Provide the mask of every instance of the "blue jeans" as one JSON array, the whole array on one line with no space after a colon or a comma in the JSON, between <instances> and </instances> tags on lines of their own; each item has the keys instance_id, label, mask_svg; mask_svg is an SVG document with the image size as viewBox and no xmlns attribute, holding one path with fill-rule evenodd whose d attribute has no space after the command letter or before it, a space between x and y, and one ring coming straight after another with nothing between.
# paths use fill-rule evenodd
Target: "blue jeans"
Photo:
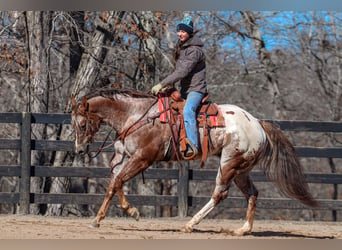
<instances>
[{"instance_id":1,"label":"blue jeans","mask_svg":"<svg viewBox=\"0 0 342 250\"><path fill-rule=\"evenodd\" d=\"M191 142L192 144L198 148L199 148L198 137L197 121L196 116L197 116L196 112L204 96L204 94L197 92L190 92L187 96L183 112L184 120L184 124L187 137Z\"/></svg>"}]
</instances>

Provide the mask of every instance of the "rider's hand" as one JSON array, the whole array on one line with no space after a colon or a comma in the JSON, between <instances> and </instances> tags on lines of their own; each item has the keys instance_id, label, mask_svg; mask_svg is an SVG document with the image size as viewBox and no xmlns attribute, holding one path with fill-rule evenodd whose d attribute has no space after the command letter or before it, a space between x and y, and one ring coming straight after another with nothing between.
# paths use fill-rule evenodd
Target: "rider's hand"
<instances>
[{"instance_id":1,"label":"rider's hand","mask_svg":"<svg viewBox=\"0 0 342 250\"><path fill-rule=\"evenodd\" d=\"M162 89L163 87L160 83L152 87L151 92L153 95L157 95Z\"/></svg>"}]
</instances>

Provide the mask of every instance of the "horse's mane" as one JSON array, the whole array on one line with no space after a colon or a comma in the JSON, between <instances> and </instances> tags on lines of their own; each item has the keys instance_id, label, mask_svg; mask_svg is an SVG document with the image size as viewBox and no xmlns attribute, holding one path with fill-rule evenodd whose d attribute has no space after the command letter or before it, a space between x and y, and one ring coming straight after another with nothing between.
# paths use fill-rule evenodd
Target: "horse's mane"
<instances>
[{"instance_id":1,"label":"horse's mane","mask_svg":"<svg viewBox=\"0 0 342 250\"><path fill-rule=\"evenodd\" d=\"M97 89L97 90L91 92L84 96L88 99L95 97L100 96L107 98L112 98L110 99L116 98L117 95L122 95L130 97L139 98L156 98L156 97L148 93L147 93L133 89L125 88L121 89L117 88L110 88L106 87L106 88Z\"/></svg>"}]
</instances>

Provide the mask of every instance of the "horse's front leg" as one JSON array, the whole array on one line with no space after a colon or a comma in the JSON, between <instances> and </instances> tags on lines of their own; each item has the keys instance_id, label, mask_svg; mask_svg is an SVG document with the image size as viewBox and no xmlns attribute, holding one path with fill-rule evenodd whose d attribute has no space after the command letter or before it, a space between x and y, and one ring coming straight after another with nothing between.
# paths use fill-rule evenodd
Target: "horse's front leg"
<instances>
[{"instance_id":1,"label":"horse's front leg","mask_svg":"<svg viewBox=\"0 0 342 250\"><path fill-rule=\"evenodd\" d=\"M124 153L123 147L121 143L122 142L119 142L115 144L115 156L111 163L111 177L109 185L107 188L104 200L98 212L96 217L93 221L90 226L94 228L96 228L100 226L100 221L104 219L105 217L111 201L115 193L115 183L116 177L120 172L124 166L127 161L127 158Z\"/></svg>"},{"instance_id":2,"label":"horse's front leg","mask_svg":"<svg viewBox=\"0 0 342 250\"><path fill-rule=\"evenodd\" d=\"M131 207L126 198L122 190L123 184L147 168L157 159L161 159L164 151L161 148L160 135L159 137L145 131L141 131L141 140L126 140L124 145L119 140L115 145L116 155L112 163L112 175L110 184L107 190L106 196L102 205L92 225L99 226L100 221L104 218L112 198L115 192L118 194L119 201L122 209L128 213L131 216L137 220L139 219L139 212L135 207ZM146 144L147 140L151 143ZM151 132L150 128L149 132Z\"/></svg>"},{"instance_id":3,"label":"horse's front leg","mask_svg":"<svg viewBox=\"0 0 342 250\"><path fill-rule=\"evenodd\" d=\"M127 212L127 214L134 218L134 219L138 221L140 217L140 214L137 208L133 207L130 207L130 205L127 200L122 190L122 188L118 188L117 191L118 196L121 208L125 211Z\"/></svg>"},{"instance_id":4,"label":"horse's front leg","mask_svg":"<svg viewBox=\"0 0 342 250\"><path fill-rule=\"evenodd\" d=\"M96 217L92 222L90 225L90 227L94 228L98 228L100 225L100 221L104 219L106 215L106 213L109 207L111 201L115 193L114 184L114 183L115 182L111 181L107 189L104 200L98 212Z\"/></svg>"},{"instance_id":5,"label":"horse's front leg","mask_svg":"<svg viewBox=\"0 0 342 250\"><path fill-rule=\"evenodd\" d=\"M122 187L125 182L134 177L141 172L146 169L149 165L150 164L146 161L145 161L138 157L133 157L129 159L127 163L122 170L118 175L115 180L115 187L114 187L118 195L119 200L121 208L129 215L138 221L140 217L140 215L138 209L134 207L131 207L124 194L122 190Z\"/></svg>"}]
</instances>

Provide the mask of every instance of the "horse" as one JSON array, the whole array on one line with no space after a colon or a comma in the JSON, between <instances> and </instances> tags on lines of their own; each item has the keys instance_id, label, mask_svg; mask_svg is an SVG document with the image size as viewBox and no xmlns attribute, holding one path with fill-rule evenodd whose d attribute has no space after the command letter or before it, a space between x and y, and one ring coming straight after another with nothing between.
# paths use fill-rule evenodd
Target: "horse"
<instances>
[{"instance_id":1,"label":"horse","mask_svg":"<svg viewBox=\"0 0 342 250\"><path fill-rule=\"evenodd\" d=\"M210 200L180 230L186 232L192 232L195 226L205 217L223 200L227 198L230 187L233 181L246 198L247 206L245 221L242 226L234 231L235 235L251 234L254 220L258 191L249 175L254 166L258 165L269 179L276 183L281 192L292 199L296 199L307 206L314 207L319 205L310 193L299 161L293 146L280 129L271 123L257 119L249 113L236 105L223 104L218 106L224 118L225 126L211 129L208 132L211 145L208 155L216 155L220 157L216 180L216 184ZM89 146L94 140L94 136L102 124L110 125L118 136L114 142L114 148L115 154L110 164L111 168L111 176L102 205L90 226L95 228L100 226L100 221L104 219L108 208L115 192L118 196L121 208L138 221L140 216L138 209L129 204L122 190L123 184L152 165L154 162L166 160L166 155L171 142L172 135L169 125L161 122L158 115L159 111L156 96L130 89L108 89L96 91L88 96L84 96L81 101L77 103L75 97L71 97L72 107L72 126L75 132L75 152L79 154L86 154L89 150ZM203 141L203 129L199 129L199 139ZM195 159L201 158L201 151Z\"/></svg>"}]
</instances>

